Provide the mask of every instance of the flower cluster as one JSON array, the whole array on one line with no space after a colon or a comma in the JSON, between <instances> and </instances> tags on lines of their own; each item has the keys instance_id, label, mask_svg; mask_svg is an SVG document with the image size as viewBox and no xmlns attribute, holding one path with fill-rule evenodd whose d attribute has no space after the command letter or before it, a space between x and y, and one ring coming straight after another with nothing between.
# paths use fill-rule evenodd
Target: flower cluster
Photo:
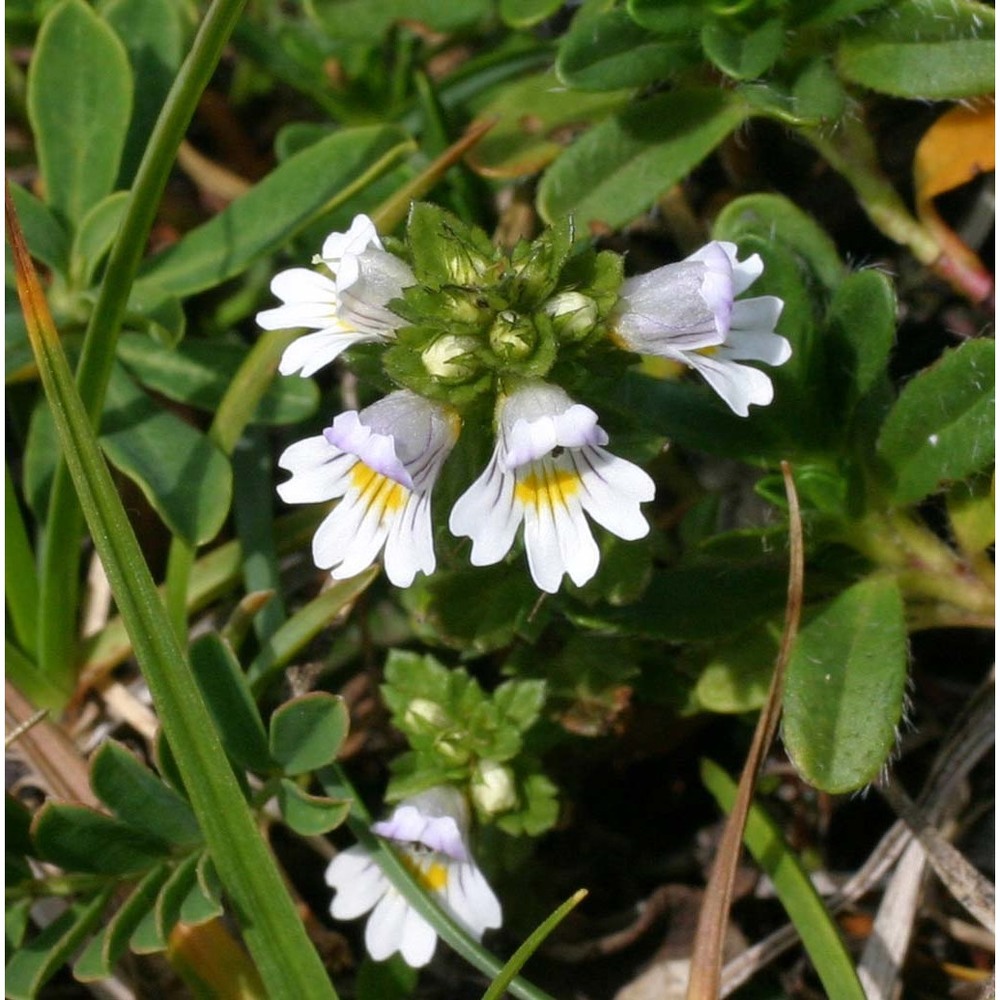
<instances>
[{"instance_id":1,"label":"flower cluster","mask_svg":"<svg viewBox=\"0 0 1000 1000\"><path fill-rule=\"evenodd\" d=\"M504 560L523 525L523 542L531 574L539 589L555 594L565 576L582 586L596 574L600 555L587 517L624 540L640 539L650 530L639 506L654 497L654 482L642 469L606 450L609 439L593 409L573 400L550 376L558 358L586 365L588 351L615 349L670 358L698 371L734 412L745 417L750 404L766 405L774 395L769 377L743 360L780 365L791 355L788 341L774 332L783 302L772 296L737 299L764 270L757 254L741 262L732 243L713 242L683 261L622 282L620 257L607 253L573 253L570 226L556 227L505 257L482 235L432 205L413 206L406 244L387 250L367 216L357 216L347 233L331 233L315 261L326 273L296 267L276 275L270 288L284 304L257 314L264 329L311 329L285 349L280 372L310 376L355 344L382 343L385 371L400 388L362 410L340 413L322 434L289 446L278 462L292 477L278 488L283 500L294 503L340 501L322 523L312 543L315 562L338 579L355 575L382 555L388 579L402 588L436 568L430 499L443 464L457 441L465 413L481 398L493 399L495 447L486 469L456 502L447 521L453 534L472 540L471 562L479 567Z\"/></svg>"},{"instance_id":2,"label":"flower cluster","mask_svg":"<svg viewBox=\"0 0 1000 1000\"><path fill-rule=\"evenodd\" d=\"M439 786L403 801L388 820L375 823L371 831L390 842L411 874L441 908L478 941L486 930L501 926L501 905L471 857L468 840L468 810L460 793L452 787ZM359 844L336 855L326 871L326 883L336 891L330 913L337 919L353 919L371 911L365 930L365 945L371 957L381 962L398 951L409 966L419 968L430 962L436 947L436 933L431 925L388 880L372 853Z\"/></svg>"}]
</instances>

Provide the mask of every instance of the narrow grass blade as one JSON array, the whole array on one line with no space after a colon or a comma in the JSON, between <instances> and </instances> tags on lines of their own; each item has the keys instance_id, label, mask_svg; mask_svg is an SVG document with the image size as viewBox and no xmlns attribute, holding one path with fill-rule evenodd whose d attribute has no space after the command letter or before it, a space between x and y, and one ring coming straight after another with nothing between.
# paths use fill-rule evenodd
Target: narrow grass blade
<instances>
[{"instance_id":1,"label":"narrow grass blade","mask_svg":"<svg viewBox=\"0 0 1000 1000\"><path fill-rule=\"evenodd\" d=\"M269 990L274 996L329 998L336 996L318 955L310 943L273 858L265 844L222 749L213 724L190 667L161 604L159 596L98 445L88 414L78 393L8 194L7 215L21 302L43 386L51 406L65 459L117 604L131 636L136 656L151 691L162 725L190 795L193 808L248 945Z\"/></svg>"},{"instance_id":2,"label":"narrow grass blade","mask_svg":"<svg viewBox=\"0 0 1000 1000\"><path fill-rule=\"evenodd\" d=\"M827 996L843 1000L866 1000L853 963L833 920L794 853L787 846L776 823L757 805L750 806L743 839L755 859L774 884L776 892L798 933L824 987ZM737 801L737 786L725 772L711 761L704 760L701 767L702 780L723 809L733 809Z\"/></svg>"}]
</instances>

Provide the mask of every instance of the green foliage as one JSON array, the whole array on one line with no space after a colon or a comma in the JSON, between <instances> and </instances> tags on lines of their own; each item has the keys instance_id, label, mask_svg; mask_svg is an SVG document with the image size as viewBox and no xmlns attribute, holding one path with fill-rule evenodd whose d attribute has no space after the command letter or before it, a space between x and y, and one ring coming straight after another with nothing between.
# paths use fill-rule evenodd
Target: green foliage
<instances>
[{"instance_id":1,"label":"green foliage","mask_svg":"<svg viewBox=\"0 0 1000 1000\"><path fill-rule=\"evenodd\" d=\"M538 770L530 755L522 753L525 733L537 722L545 697L545 683L537 680L504 682L488 695L464 669L448 669L432 657L393 650L387 660L382 695L391 712L394 725L407 737L412 750L393 761L394 776L386 796L393 801L439 784L454 784L467 791L481 821L494 822L508 833L538 834L554 825L557 810L554 785Z\"/></svg>"},{"instance_id":2,"label":"green foliage","mask_svg":"<svg viewBox=\"0 0 1000 1000\"><path fill-rule=\"evenodd\" d=\"M907 644L902 601L897 584L892 579L875 577L853 585L820 611L801 631L789 665L784 702L784 741L791 757L810 783L829 792L852 791L875 779L892 749L903 708L907 661Z\"/></svg>"}]
</instances>

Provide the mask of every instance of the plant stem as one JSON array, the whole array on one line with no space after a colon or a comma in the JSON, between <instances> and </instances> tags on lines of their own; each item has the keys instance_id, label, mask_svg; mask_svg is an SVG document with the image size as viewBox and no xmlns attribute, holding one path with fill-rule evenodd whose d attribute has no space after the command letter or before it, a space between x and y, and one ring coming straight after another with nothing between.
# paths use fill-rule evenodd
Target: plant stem
<instances>
[{"instance_id":1,"label":"plant stem","mask_svg":"<svg viewBox=\"0 0 1000 1000\"><path fill-rule=\"evenodd\" d=\"M98 427L118 337L128 298L177 150L196 107L245 4L245 0L214 0L166 99L137 172L118 238L115 242L96 303L88 324L76 377L78 389L91 425ZM59 461L53 483L42 555L38 648L40 669L51 681L71 694L75 678L76 615L78 609L80 544L84 523L65 461Z\"/></svg>"}]
</instances>

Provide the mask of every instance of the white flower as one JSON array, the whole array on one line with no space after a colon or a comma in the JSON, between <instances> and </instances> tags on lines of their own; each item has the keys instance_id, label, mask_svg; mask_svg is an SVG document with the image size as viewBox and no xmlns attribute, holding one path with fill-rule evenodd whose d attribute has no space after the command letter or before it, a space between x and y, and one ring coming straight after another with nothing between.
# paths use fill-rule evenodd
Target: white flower
<instances>
[{"instance_id":1,"label":"white flower","mask_svg":"<svg viewBox=\"0 0 1000 1000\"><path fill-rule=\"evenodd\" d=\"M784 306L781 298L766 296L736 300L763 272L763 263L757 253L739 263L735 243L711 242L683 261L624 281L612 321L612 339L630 351L667 357L697 370L737 415L747 416L749 404L766 405L774 398L770 378L756 369L736 362L753 359L770 365L782 365L792 354L788 341L773 331Z\"/></svg>"},{"instance_id":2,"label":"white flower","mask_svg":"<svg viewBox=\"0 0 1000 1000\"><path fill-rule=\"evenodd\" d=\"M470 855L467 839L468 810L460 794L454 788L438 787L403 801L388 820L373 824L372 831L394 843L406 867L433 899L478 941L486 929L500 927L503 918L499 902ZM326 869L326 882L337 892L330 908L335 919L352 919L371 911L365 930L365 944L372 958L380 962L398 951L409 966L419 968L431 961L436 945L436 933L426 919L414 910L383 873L373 856L361 845L340 852Z\"/></svg>"},{"instance_id":3,"label":"white flower","mask_svg":"<svg viewBox=\"0 0 1000 1000\"><path fill-rule=\"evenodd\" d=\"M299 338L287 347L278 366L284 376L298 372L305 378L331 362L343 351L356 343L388 341L403 321L386 308L386 304L415 282L413 274L405 263L383 249L373 223L367 216L357 215L347 233L331 233L324 243L322 251L312 262L325 265L335 278L304 268L294 268L278 273L271 282L271 290L284 304L258 313L256 319L261 327L268 330L307 328L318 331Z\"/></svg>"},{"instance_id":4,"label":"white flower","mask_svg":"<svg viewBox=\"0 0 1000 1000\"><path fill-rule=\"evenodd\" d=\"M312 541L315 565L329 570L337 580L354 576L372 563L384 547L384 565L390 581L400 587L410 586L418 570L428 574L435 569L430 506L431 493L443 462L456 441L460 425L458 415L448 407L427 400L405 389L390 394L361 411L349 411L339 414L323 434L292 444L279 458L280 467L292 473L292 478L277 488L282 499L290 503L320 502L342 497L341 501L320 525Z\"/></svg>"},{"instance_id":5,"label":"white flower","mask_svg":"<svg viewBox=\"0 0 1000 1000\"><path fill-rule=\"evenodd\" d=\"M565 573L579 586L585 583L596 573L600 554L583 512L614 534L629 541L647 535L649 528L638 506L654 497L654 484L648 475L636 466L603 450L608 438L591 409L573 402L563 389L533 381L500 400L496 448L485 471L456 503L448 521L452 533L473 539L471 562L478 566L497 563L509 552L519 525L524 521L524 541L532 578L543 591L556 592Z\"/></svg>"}]
</instances>

